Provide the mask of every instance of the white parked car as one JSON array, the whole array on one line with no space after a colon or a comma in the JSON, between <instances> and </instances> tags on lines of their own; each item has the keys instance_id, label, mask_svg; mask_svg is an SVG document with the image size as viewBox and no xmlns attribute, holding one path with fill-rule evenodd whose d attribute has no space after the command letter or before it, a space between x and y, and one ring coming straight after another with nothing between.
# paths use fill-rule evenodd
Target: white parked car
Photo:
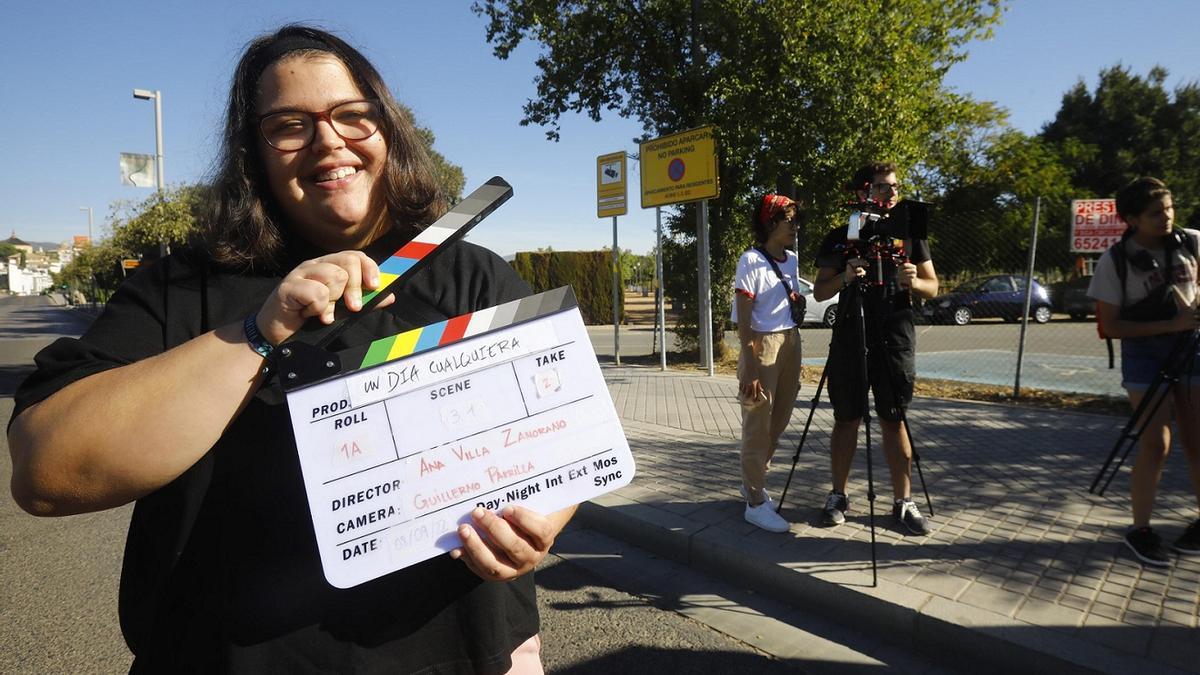
<instances>
[{"instance_id":1,"label":"white parked car","mask_svg":"<svg viewBox=\"0 0 1200 675\"><path fill-rule=\"evenodd\" d=\"M819 325L823 327L832 327L836 319L839 295L837 294L823 302L817 302L813 297L813 283L801 277L799 281L799 287L798 292L805 298L805 325ZM737 316L736 301L732 306L730 321L736 328ZM731 296L733 293L732 283L730 288Z\"/></svg>"},{"instance_id":2,"label":"white parked car","mask_svg":"<svg viewBox=\"0 0 1200 675\"><path fill-rule=\"evenodd\" d=\"M822 302L817 302L813 296L813 283L801 277L799 281L799 293L805 297L805 324L818 324L824 327L832 327L836 319L839 298L838 294Z\"/></svg>"}]
</instances>

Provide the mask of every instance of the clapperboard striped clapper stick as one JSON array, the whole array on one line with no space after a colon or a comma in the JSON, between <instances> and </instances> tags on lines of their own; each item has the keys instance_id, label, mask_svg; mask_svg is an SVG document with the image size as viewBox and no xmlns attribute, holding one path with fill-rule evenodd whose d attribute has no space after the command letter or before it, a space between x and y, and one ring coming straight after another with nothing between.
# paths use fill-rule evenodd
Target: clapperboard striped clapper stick
<instances>
[{"instance_id":1,"label":"clapperboard striped clapper stick","mask_svg":"<svg viewBox=\"0 0 1200 675\"><path fill-rule=\"evenodd\" d=\"M326 325L313 318L287 342L305 343L323 348L330 344L349 325L359 316L371 310L408 279L417 273L512 196L514 190L503 178L496 176L487 181L386 259L380 262L380 286L374 291L364 294L362 309L356 313L349 312L340 301L336 309L334 324Z\"/></svg>"}]
</instances>

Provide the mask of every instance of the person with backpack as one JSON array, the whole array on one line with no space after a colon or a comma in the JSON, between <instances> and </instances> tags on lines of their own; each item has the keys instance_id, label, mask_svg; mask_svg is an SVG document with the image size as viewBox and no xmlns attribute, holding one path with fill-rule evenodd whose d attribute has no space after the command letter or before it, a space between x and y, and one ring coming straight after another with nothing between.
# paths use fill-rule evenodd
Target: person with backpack
<instances>
[{"instance_id":1,"label":"person with backpack","mask_svg":"<svg viewBox=\"0 0 1200 675\"><path fill-rule=\"evenodd\" d=\"M1196 352L1195 330L1200 329L1200 317L1197 267L1200 231L1173 227L1174 213L1172 194L1160 179L1140 176L1116 193L1116 210L1129 226L1124 236L1100 258L1087 294L1097 301L1097 317L1105 335L1121 340L1122 384L1135 411L1149 392L1150 385L1164 365L1164 359L1186 345ZM1170 565L1169 553L1152 527L1151 518L1161 472L1170 447L1172 415L1189 465L1192 486L1200 508L1200 378L1200 361L1193 352L1185 357L1179 379L1142 431L1130 479L1133 522L1124 535L1124 542L1142 564L1163 567ZM1198 517L1170 546L1179 555L1200 556L1200 521Z\"/></svg>"},{"instance_id":2,"label":"person with backpack","mask_svg":"<svg viewBox=\"0 0 1200 675\"><path fill-rule=\"evenodd\" d=\"M743 253L738 262L735 278L734 320L737 324L740 353L737 370L742 418L741 465L742 483L741 492L746 502L744 517L747 522L770 532L787 532L790 524L775 511L774 502L764 488L767 471L781 435L788 425L799 388L801 345L798 329L803 321L805 299L797 291L797 256L787 248L793 244L801 214L797 203L785 196L767 193L756 204L750 217L757 245Z\"/></svg>"}]
</instances>

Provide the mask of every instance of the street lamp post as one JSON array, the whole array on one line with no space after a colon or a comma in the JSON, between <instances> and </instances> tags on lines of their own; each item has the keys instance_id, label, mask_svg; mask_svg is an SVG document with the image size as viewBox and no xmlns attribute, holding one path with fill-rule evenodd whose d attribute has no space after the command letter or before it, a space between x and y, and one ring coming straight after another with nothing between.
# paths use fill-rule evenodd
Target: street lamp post
<instances>
[{"instance_id":1,"label":"street lamp post","mask_svg":"<svg viewBox=\"0 0 1200 675\"><path fill-rule=\"evenodd\" d=\"M164 188L163 150L162 131L162 95L160 90L133 89L134 98L142 100L154 100L155 104L156 155L156 186L158 191L162 192Z\"/></svg>"},{"instance_id":2,"label":"street lamp post","mask_svg":"<svg viewBox=\"0 0 1200 675\"><path fill-rule=\"evenodd\" d=\"M93 211L92 207L86 207L80 206L79 210L87 212L88 216L88 242L90 247L93 243L92 237L93 217Z\"/></svg>"}]
</instances>

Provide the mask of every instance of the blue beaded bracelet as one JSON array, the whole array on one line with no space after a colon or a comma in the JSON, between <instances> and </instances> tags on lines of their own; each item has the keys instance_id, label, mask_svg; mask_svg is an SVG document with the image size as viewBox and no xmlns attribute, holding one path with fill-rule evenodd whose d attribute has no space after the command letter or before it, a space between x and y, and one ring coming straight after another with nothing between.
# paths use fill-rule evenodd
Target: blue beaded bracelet
<instances>
[{"instance_id":1,"label":"blue beaded bracelet","mask_svg":"<svg viewBox=\"0 0 1200 675\"><path fill-rule=\"evenodd\" d=\"M265 358L270 356L274 350L274 346L269 343L262 335L258 329L256 322L256 315L252 314L247 316L243 323L244 335L250 347L257 353Z\"/></svg>"}]
</instances>

